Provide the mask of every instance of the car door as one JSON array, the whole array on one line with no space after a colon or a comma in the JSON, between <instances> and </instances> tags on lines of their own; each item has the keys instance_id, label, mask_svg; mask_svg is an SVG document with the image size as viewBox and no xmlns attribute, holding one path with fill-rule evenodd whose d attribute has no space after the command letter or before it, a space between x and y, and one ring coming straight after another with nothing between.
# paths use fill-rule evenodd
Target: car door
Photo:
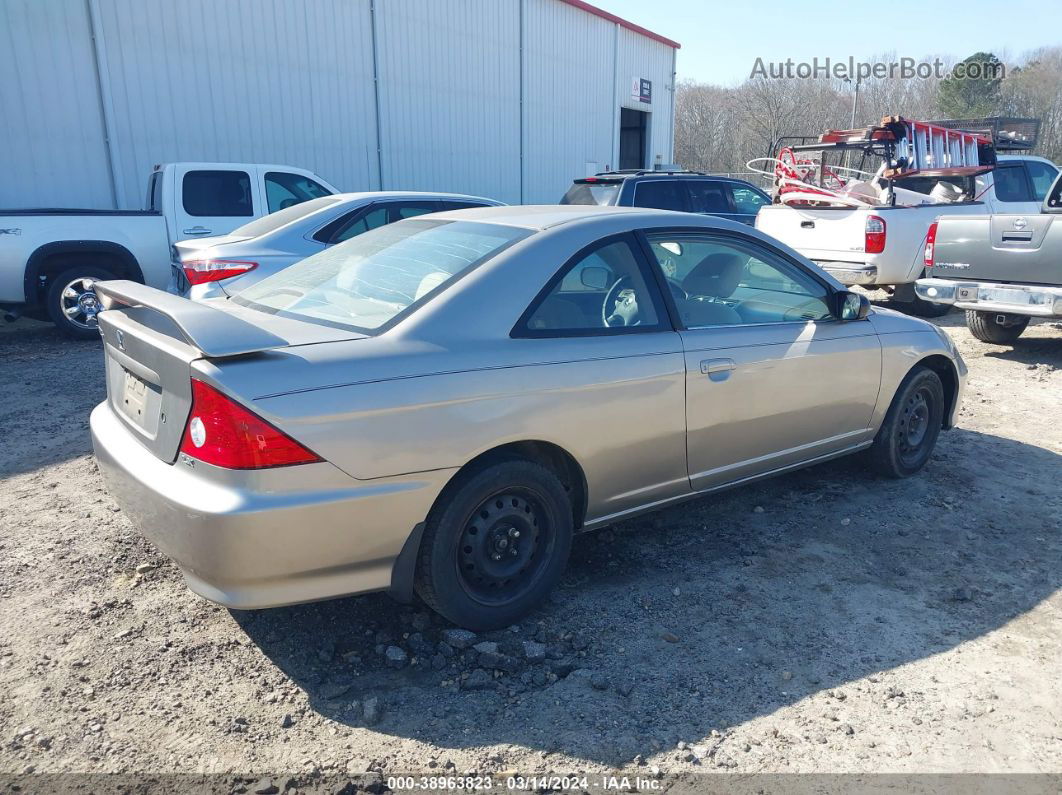
<instances>
[{"instance_id":1,"label":"car door","mask_svg":"<svg viewBox=\"0 0 1062 795\"><path fill-rule=\"evenodd\" d=\"M1041 206L1058 175L1058 170L1050 164L1036 160L1026 160L1024 164L1032 187L1033 199Z\"/></svg>"},{"instance_id":2,"label":"car door","mask_svg":"<svg viewBox=\"0 0 1062 795\"><path fill-rule=\"evenodd\" d=\"M870 320L838 321L830 310L836 296L832 287L802 264L758 240L722 230L712 231L647 230L644 243L670 288L684 349L686 374L687 456L692 489L703 490L806 462L857 446L873 438L870 424L880 385L881 349Z\"/></svg>"},{"instance_id":3,"label":"car door","mask_svg":"<svg viewBox=\"0 0 1062 795\"><path fill-rule=\"evenodd\" d=\"M332 194L332 191L308 175L295 172L259 169L262 177L266 207L265 212L270 213L313 199Z\"/></svg>"},{"instance_id":4,"label":"car door","mask_svg":"<svg viewBox=\"0 0 1062 795\"><path fill-rule=\"evenodd\" d=\"M635 182L631 201L631 205L639 207L680 211L688 211L689 207L688 194L681 181L676 179L666 179L653 177L640 179Z\"/></svg>"},{"instance_id":5,"label":"car door","mask_svg":"<svg viewBox=\"0 0 1062 795\"><path fill-rule=\"evenodd\" d=\"M1037 213L1040 209L1040 202L1035 199L1033 187L1022 162L1018 161L1002 161L991 172L994 185L993 196L990 209L993 213L1012 214Z\"/></svg>"},{"instance_id":6,"label":"car door","mask_svg":"<svg viewBox=\"0 0 1062 795\"><path fill-rule=\"evenodd\" d=\"M761 207L770 204L770 197L749 185L734 182L728 184L735 215L734 218L751 226L755 224L755 220Z\"/></svg>"},{"instance_id":7,"label":"car door","mask_svg":"<svg viewBox=\"0 0 1062 795\"><path fill-rule=\"evenodd\" d=\"M587 477L587 523L615 517L638 507L690 493L686 459L685 375L682 347L638 241L630 233L604 238L578 252L562 265L521 317L512 331L513 343L521 349L520 357L543 363L528 371L528 398L550 416L550 430L579 461Z\"/></svg>"},{"instance_id":8,"label":"car door","mask_svg":"<svg viewBox=\"0 0 1062 795\"><path fill-rule=\"evenodd\" d=\"M265 211L262 200L256 192L252 174L244 168L211 165L205 168L179 167L175 173L177 184L175 210L177 240L199 237L224 235Z\"/></svg>"},{"instance_id":9,"label":"car door","mask_svg":"<svg viewBox=\"0 0 1062 795\"><path fill-rule=\"evenodd\" d=\"M688 191L689 212L728 218L732 220L740 220L735 213L728 186L723 180L699 179L687 179L682 183Z\"/></svg>"}]
</instances>

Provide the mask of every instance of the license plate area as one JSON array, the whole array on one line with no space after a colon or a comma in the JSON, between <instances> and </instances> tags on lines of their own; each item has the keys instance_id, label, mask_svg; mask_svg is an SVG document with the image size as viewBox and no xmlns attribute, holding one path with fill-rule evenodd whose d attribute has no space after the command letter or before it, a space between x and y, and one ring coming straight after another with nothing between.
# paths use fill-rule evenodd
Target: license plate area
<instances>
[{"instance_id":1,"label":"license plate area","mask_svg":"<svg viewBox=\"0 0 1062 795\"><path fill-rule=\"evenodd\" d=\"M1031 296L1030 292L1026 290L997 287L981 288L977 290L976 300L998 304L1006 304L1020 306L1028 306L1031 302Z\"/></svg>"},{"instance_id":2,"label":"license plate area","mask_svg":"<svg viewBox=\"0 0 1062 795\"><path fill-rule=\"evenodd\" d=\"M156 434L161 407L161 389L128 369L120 367L119 388L116 392L114 401L121 414L136 427L152 437Z\"/></svg>"}]
</instances>

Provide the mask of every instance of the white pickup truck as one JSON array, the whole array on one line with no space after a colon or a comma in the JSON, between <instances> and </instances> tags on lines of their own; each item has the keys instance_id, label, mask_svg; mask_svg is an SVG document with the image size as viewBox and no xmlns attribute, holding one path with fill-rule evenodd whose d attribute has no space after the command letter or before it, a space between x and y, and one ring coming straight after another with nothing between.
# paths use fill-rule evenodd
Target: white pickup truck
<instances>
[{"instance_id":1,"label":"white pickup truck","mask_svg":"<svg viewBox=\"0 0 1062 795\"><path fill-rule=\"evenodd\" d=\"M1027 155L999 156L994 169L978 176L914 177L896 180L895 187L928 195L936 183L945 181L971 200L908 206L845 207L774 204L761 208L756 219L756 228L776 238L813 261L844 284L887 289L897 301L907 303L913 315L940 316L951 307L926 301L915 295L914 282L923 275L923 251L930 225L939 217L962 214L971 215L1036 213L1059 171L1048 159Z\"/></svg>"},{"instance_id":2,"label":"white pickup truck","mask_svg":"<svg viewBox=\"0 0 1062 795\"><path fill-rule=\"evenodd\" d=\"M92 285L95 281L118 278L131 279L164 290L170 277L173 244L184 239L223 235L254 218L311 199L339 191L313 172L282 165L186 162L156 166L148 182L146 210L0 209L0 307L10 321L20 315L53 321L64 333L77 338L97 337L96 314L99 307Z\"/></svg>"}]
</instances>

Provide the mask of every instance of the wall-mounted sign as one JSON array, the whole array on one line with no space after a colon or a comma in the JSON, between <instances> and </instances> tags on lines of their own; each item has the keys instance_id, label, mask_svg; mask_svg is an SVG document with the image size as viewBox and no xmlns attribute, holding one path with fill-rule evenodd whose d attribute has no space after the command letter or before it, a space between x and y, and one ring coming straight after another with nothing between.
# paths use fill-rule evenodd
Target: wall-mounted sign
<instances>
[{"instance_id":1,"label":"wall-mounted sign","mask_svg":"<svg viewBox=\"0 0 1062 795\"><path fill-rule=\"evenodd\" d=\"M632 78L631 91L631 99L646 104L651 104L652 84L650 80L642 78Z\"/></svg>"}]
</instances>

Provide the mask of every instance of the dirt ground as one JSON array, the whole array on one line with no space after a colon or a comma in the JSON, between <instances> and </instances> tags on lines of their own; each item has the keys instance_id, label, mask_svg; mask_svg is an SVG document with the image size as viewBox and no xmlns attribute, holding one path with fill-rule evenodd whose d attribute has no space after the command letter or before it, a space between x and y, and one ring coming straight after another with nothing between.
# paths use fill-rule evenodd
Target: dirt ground
<instances>
[{"instance_id":1,"label":"dirt ground","mask_svg":"<svg viewBox=\"0 0 1062 795\"><path fill-rule=\"evenodd\" d=\"M906 481L877 480L851 458L692 503L578 538L567 576L551 601L523 625L474 639L498 645L465 650L440 619L378 595L258 612L229 612L188 592L176 568L139 536L104 490L89 448L87 413L105 395L100 345L62 340L50 327L21 321L0 334L0 774L112 772L138 776L180 772L246 776L246 792L280 792L323 776L430 774L630 771L650 778L709 772L1062 772L1062 324L1035 324L1014 349L978 343L955 312L940 322L956 340L971 370L960 428L944 434L926 471Z\"/></svg>"}]
</instances>

